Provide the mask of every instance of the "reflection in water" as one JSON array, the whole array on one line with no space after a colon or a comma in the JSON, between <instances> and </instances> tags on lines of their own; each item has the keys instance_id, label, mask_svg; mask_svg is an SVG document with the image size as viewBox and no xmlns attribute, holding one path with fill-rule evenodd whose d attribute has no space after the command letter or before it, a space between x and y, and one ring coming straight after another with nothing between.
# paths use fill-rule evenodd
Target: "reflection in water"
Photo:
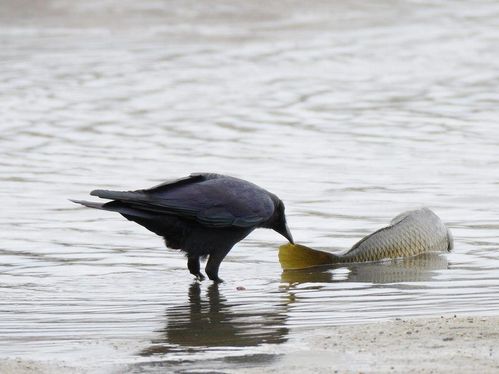
<instances>
[{"instance_id":1,"label":"reflection in water","mask_svg":"<svg viewBox=\"0 0 499 374\"><path fill-rule=\"evenodd\" d=\"M259 310L241 311L232 310L238 305L232 305L221 295L217 284L211 284L208 288L205 300L201 296L200 284L196 282L189 287L189 300L187 304L169 308L166 313L167 320L165 328L161 332L163 337L154 341L150 347L139 353L143 356L147 356L187 350L196 351L207 350L214 347L240 347L257 346L263 344L280 344L287 340L288 329L284 326L286 318L285 310L275 309L267 312ZM246 305L245 309L251 307Z\"/></svg>"},{"instance_id":2,"label":"reflection in water","mask_svg":"<svg viewBox=\"0 0 499 374\"><path fill-rule=\"evenodd\" d=\"M287 341L288 329L285 325L290 305L294 304L294 297L290 297L280 305L273 305L271 310L262 311L260 307L249 310L252 304L245 305L244 310L239 311L241 305L229 303L221 293L218 284L212 284L207 288L205 297L203 297L200 282L195 282L190 285L188 292L188 303L167 308L165 328L160 331L161 337L154 340L150 346L138 353L142 356L164 355L170 353L192 353L204 351L212 351L224 347L254 347L264 344L280 344ZM446 269L448 265L446 256L438 253L428 253L415 257L395 260L384 263L339 264L330 266L299 270L283 271L281 281L290 285L306 283L359 282L368 283L389 283L430 281L437 270Z\"/></svg>"},{"instance_id":3,"label":"reflection in water","mask_svg":"<svg viewBox=\"0 0 499 374\"><path fill-rule=\"evenodd\" d=\"M427 253L418 256L394 260L388 262L345 264L339 264L299 270L288 270L283 272L281 278L282 282L293 284L294 283L322 283L348 281L352 282L383 283L409 282L428 281L432 279L435 270L447 269L448 265L447 259L445 255L438 253Z\"/></svg>"}]
</instances>

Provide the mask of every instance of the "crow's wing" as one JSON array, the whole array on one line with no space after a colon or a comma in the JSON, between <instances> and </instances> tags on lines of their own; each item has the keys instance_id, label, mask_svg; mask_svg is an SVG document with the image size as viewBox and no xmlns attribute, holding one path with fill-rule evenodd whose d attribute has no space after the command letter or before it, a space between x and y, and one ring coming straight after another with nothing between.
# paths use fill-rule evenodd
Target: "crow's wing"
<instances>
[{"instance_id":1,"label":"crow's wing","mask_svg":"<svg viewBox=\"0 0 499 374\"><path fill-rule=\"evenodd\" d=\"M168 214L194 220L205 226L212 227L253 227L269 219L274 211L274 205L271 195L263 189L249 182L235 178L212 174L194 174L189 177L161 184L150 189L126 192L98 190L92 191L91 194L100 197L125 202L133 208L161 214Z\"/></svg>"},{"instance_id":2,"label":"crow's wing","mask_svg":"<svg viewBox=\"0 0 499 374\"><path fill-rule=\"evenodd\" d=\"M100 190L100 189L91 191L90 195L106 199L116 200L141 202L145 203L150 200L153 194L157 192L160 193L164 193L167 191L187 185L200 182L218 177L218 174L205 174L200 173L196 174L192 174L186 177L174 180L166 181L151 188L133 191Z\"/></svg>"},{"instance_id":3,"label":"crow's wing","mask_svg":"<svg viewBox=\"0 0 499 374\"><path fill-rule=\"evenodd\" d=\"M189 176L173 180L168 180L148 189L142 190L143 191L150 193L157 191L162 191L162 192L185 185L203 181L213 179L224 177L223 175L212 173L193 173L189 175Z\"/></svg>"}]
</instances>

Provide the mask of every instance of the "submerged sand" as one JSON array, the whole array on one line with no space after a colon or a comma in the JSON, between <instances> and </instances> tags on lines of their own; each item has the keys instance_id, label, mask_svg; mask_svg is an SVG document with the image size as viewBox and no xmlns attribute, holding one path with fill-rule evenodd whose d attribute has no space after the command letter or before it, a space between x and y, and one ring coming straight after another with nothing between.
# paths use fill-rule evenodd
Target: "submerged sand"
<instances>
[{"instance_id":1,"label":"submerged sand","mask_svg":"<svg viewBox=\"0 0 499 374\"><path fill-rule=\"evenodd\" d=\"M402 372L421 373L499 373L499 317L440 317L438 318L398 319L394 321L355 325L323 327L310 330L296 345L296 350L290 349L271 365L258 365L256 362L254 367L242 367L227 369L222 362L216 373L229 373L233 372L249 374L256 373L394 373ZM0 361L0 373L8 374L31 373L94 373L97 369L85 367L85 363L72 363L52 361L37 361L9 358ZM126 366L113 368L111 372L126 372ZM96 372L105 372L110 370L103 369Z\"/></svg>"}]
</instances>

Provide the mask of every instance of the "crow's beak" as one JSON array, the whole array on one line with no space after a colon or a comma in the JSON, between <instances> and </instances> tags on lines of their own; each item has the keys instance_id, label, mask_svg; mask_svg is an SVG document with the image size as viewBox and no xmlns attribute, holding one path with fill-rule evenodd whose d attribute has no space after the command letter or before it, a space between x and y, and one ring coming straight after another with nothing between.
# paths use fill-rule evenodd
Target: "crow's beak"
<instances>
[{"instance_id":1,"label":"crow's beak","mask_svg":"<svg viewBox=\"0 0 499 374\"><path fill-rule=\"evenodd\" d=\"M285 224L280 228L278 230L274 230L276 231L283 236L292 244L294 244L293 238L287 225L287 223L283 223Z\"/></svg>"}]
</instances>

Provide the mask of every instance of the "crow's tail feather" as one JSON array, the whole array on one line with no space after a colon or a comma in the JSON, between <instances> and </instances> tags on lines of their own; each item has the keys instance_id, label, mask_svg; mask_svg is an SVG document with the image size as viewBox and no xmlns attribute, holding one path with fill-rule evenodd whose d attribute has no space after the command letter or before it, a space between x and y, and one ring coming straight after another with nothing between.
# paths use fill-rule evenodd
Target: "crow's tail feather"
<instances>
[{"instance_id":1,"label":"crow's tail feather","mask_svg":"<svg viewBox=\"0 0 499 374\"><path fill-rule=\"evenodd\" d=\"M70 200L70 201L92 208L97 209L117 212L123 215L128 219L128 217L138 217L142 218L151 219L159 216L153 212L143 210L137 207L133 207L129 205L125 202L117 201L113 201L105 203L100 203L87 201L77 200Z\"/></svg>"},{"instance_id":2,"label":"crow's tail feather","mask_svg":"<svg viewBox=\"0 0 499 374\"><path fill-rule=\"evenodd\" d=\"M76 200L70 199L72 202L83 205L87 207L98 209L107 210L102 206L106 205L104 203L90 202L91 201Z\"/></svg>"},{"instance_id":3,"label":"crow's tail feather","mask_svg":"<svg viewBox=\"0 0 499 374\"><path fill-rule=\"evenodd\" d=\"M117 200L127 201L142 200L145 198L144 193L137 191L123 191L101 190L94 190L90 192L90 195L99 197L104 199Z\"/></svg>"}]
</instances>

